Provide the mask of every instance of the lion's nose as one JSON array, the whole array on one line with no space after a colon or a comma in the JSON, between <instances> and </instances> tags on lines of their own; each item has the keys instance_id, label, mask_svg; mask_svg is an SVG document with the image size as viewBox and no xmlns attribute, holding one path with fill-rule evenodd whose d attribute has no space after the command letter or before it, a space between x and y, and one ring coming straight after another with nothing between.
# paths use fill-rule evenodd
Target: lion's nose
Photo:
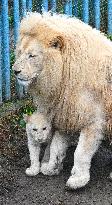
<instances>
[{"instance_id":1,"label":"lion's nose","mask_svg":"<svg viewBox=\"0 0 112 205\"><path fill-rule=\"evenodd\" d=\"M16 71L15 69L14 74L17 75L22 71Z\"/></svg>"}]
</instances>

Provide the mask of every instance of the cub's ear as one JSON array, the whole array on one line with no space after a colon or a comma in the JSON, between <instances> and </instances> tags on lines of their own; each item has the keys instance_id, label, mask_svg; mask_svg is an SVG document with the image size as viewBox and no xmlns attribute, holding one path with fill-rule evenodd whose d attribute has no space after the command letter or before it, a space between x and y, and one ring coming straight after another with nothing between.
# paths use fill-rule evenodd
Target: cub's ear
<instances>
[{"instance_id":1,"label":"cub's ear","mask_svg":"<svg viewBox=\"0 0 112 205\"><path fill-rule=\"evenodd\" d=\"M64 46L64 41L62 37L61 36L57 36L57 37L53 39L50 43L50 46L55 49L62 50L62 49Z\"/></svg>"},{"instance_id":2,"label":"cub's ear","mask_svg":"<svg viewBox=\"0 0 112 205\"><path fill-rule=\"evenodd\" d=\"M26 123L28 123L29 119L30 121L30 116L26 114L23 114L23 118Z\"/></svg>"}]
</instances>

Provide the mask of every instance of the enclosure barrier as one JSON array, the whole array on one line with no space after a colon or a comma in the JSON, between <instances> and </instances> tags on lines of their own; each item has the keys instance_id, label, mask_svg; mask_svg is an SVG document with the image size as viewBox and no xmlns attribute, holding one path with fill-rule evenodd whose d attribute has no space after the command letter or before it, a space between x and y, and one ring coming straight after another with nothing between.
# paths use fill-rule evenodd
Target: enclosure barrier
<instances>
[{"instance_id":1,"label":"enclosure barrier","mask_svg":"<svg viewBox=\"0 0 112 205\"><path fill-rule=\"evenodd\" d=\"M51 1L45 0L9 0L11 1L5 0L0 0L0 104L5 100L10 100L11 98L11 77L12 79L11 72L10 59L11 49L13 46L13 50L16 46L16 43L18 38L19 30L19 26L21 18L25 16L27 11L35 11L33 10L40 12L44 10L46 11L50 10L53 12L59 12L64 13L70 16L75 16L82 19L85 23L89 24L91 20L90 17L90 10L92 14L93 12L92 21L92 26L97 27L95 28L100 29L101 25L101 1L99 0L67 0L63 1L59 0L49 0ZM112 34L112 0L104 0L104 2L106 2L107 7L104 14L105 15L107 16L107 25L106 23L107 29L106 27L107 31L108 34ZM20 96L22 96L24 91L23 87L19 87L18 92ZM10 18L11 16L12 21L12 23L9 27ZM10 35L11 32L13 32L13 36L11 38ZM12 40L14 37L14 43ZM11 46L11 41L13 42Z\"/></svg>"}]
</instances>

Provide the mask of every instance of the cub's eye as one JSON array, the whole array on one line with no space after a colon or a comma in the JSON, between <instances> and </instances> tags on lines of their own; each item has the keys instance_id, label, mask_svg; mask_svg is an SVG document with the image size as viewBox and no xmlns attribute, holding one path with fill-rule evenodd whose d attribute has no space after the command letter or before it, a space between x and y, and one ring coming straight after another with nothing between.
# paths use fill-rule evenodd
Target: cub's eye
<instances>
[{"instance_id":1,"label":"cub's eye","mask_svg":"<svg viewBox=\"0 0 112 205\"><path fill-rule=\"evenodd\" d=\"M37 131L38 130L34 128L33 131Z\"/></svg>"},{"instance_id":2,"label":"cub's eye","mask_svg":"<svg viewBox=\"0 0 112 205\"><path fill-rule=\"evenodd\" d=\"M46 130L48 128L44 127L43 130Z\"/></svg>"},{"instance_id":3,"label":"cub's eye","mask_svg":"<svg viewBox=\"0 0 112 205\"><path fill-rule=\"evenodd\" d=\"M33 58L37 55L30 54L29 53L29 58Z\"/></svg>"}]
</instances>

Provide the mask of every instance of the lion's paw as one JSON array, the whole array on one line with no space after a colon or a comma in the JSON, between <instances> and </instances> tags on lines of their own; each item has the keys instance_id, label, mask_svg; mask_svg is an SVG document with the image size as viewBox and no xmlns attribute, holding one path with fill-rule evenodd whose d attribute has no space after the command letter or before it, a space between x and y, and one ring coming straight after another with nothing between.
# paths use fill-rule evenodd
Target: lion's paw
<instances>
[{"instance_id":1,"label":"lion's paw","mask_svg":"<svg viewBox=\"0 0 112 205\"><path fill-rule=\"evenodd\" d=\"M69 189L75 189L83 187L88 183L90 179L90 175L88 174L86 175L74 175L70 176L70 177L67 182L66 185Z\"/></svg>"},{"instance_id":2,"label":"lion's paw","mask_svg":"<svg viewBox=\"0 0 112 205\"><path fill-rule=\"evenodd\" d=\"M29 176L33 176L37 175L40 171L40 167L38 166L35 167L33 166L30 167L26 169L26 174Z\"/></svg>"},{"instance_id":3,"label":"lion's paw","mask_svg":"<svg viewBox=\"0 0 112 205\"><path fill-rule=\"evenodd\" d=\"M52 165L48 164L50 163L44 162L46 163L42 163L41 170L41 172L45 175L50 175L48 176L53 175L58 175L60 171L60 169L57 169L59 168Z\"/></svg>"}]
</instances>

